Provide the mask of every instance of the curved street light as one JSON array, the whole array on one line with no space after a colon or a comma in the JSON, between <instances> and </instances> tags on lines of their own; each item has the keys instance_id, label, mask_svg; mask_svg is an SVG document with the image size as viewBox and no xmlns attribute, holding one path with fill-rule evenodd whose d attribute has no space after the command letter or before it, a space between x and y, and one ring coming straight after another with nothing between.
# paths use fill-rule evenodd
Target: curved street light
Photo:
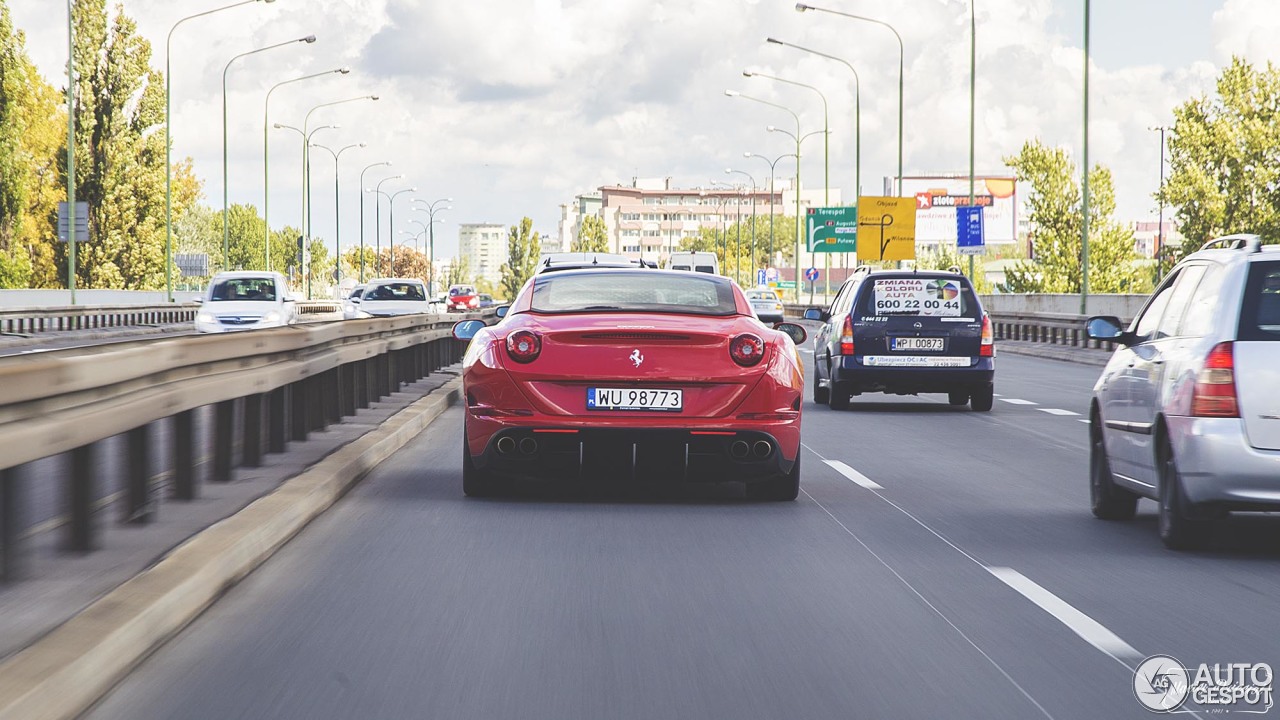
<instances>
[{"instance_id":1,"label":"curved street light","mask_svg":"<svg viewBox=\"0 0 1280 720\"><path fill-rule=\"evenodd\" d=\"M375 273L382 278L380 246L380 232L381 228L380 217L380 199L375 196L375 256L376 262ZM399 174L382 179L377 183L374 188L365 188L364 193L373 193L378 196L385 196L386 194L381 189L382 184L391 180L404 179L404 174Z\"/></svg>"},{"instance_id":2,"label":"curved street light","mask_svg":"<svg viewBox=\"0 0 1280 720\"><path fill-rule=\"evenodd\" d=\"M768 258L770 263L773 263L774 253L774 217L775 213L774 208L774 192L775 194L774 181L776 164L783 159L788 157L793 158L797 157L795 153L782 154L771 160L766 156L753 153L748 151L743 154L744 158L758 158L766 162L770 168L770 173L769 190L770 196L769 201L770 211L770 246Z\"/></svg>"},{"instance_id":3,"label":"curved street light","mask_svg":"<svg viewBox=\"0 0 1280 720\"><path fill-rule=\"evenodd\" d=\"M384 162L373 163L363 168L360 174L360 191L359 195L360 199L360 259L359 280L360 284L365 282L365 255L364 250L365 246L364 235L365 228L364 213L364 198L366 193L364 179L365 174L372 168L385 166L389 167L393 164L389 161L382 161Z\"/></svg>"},{"instance_id":4,"label":"curved street light","mask_svg":"<svg viewBox=\"0 0 1280 720\"><path fill-rule=\"evenodd\" d=\"M315 128L308 132L296 127L279 123L274 123L273 128L290 130L300 134L303 144L302 187L304 198L309 193L310 183L309 167L306 162L308 148L311 144L311 139L317 132L328 129L341 129L340 125L326 125ZM303 244L301 250L302 275L305 279L307 290L307 299L311 300L310 246L311 234L307 223L302 229Z\"/></svg>"},{"instance_id":5,"label":"curved street light","mask_svg":"<svg viewBox=\"0 0 1280 720\"><path fill-rule=\"evenodd\" d=\"M310 186L309 182L310 172L310 163L309 150L304 148L303 164L304 168L304 174L308 181L304 184L303 199L303 217L305 222L304 234L310 237L312 230L310 207ZM303 128L304 132L308 129L311 115L319 109L366 99L375 101L379 100L379 95L362 95L341 100L318 104L309 109L304 118Z\"/></svg>"},{"instance_id":6,"label":"curved street light","mask_svg":"<svg viewBox=\"0 0 1280 720\"><path fill-rule=\"evenodd\" d=\"M428 252L430 268L430 277L428 281L428 288L430 292L434 293L434 224L437 222L435 218L435 213L441 211L454 209L451 205L440 208L435 207L440 203L453 202L453 198L442 198L429 202L419 199L414 199L411 201L422 206L420 210L425 209L428 213L431 221L428 225Z\"/></svg>"},{"instance_id":7,"label":"curved street light","mask_svg":"<svg viewBox=\"0 0 1280 720\"><path fill-rule=\"evenodd\" d=\"M368 147L366 142L359 142L336 149L317 143L312 143L311 147L322 149L333 155L335 174L334 184L335 214L335 272L334 276L335 288L342 280L341 266L340 219L340 194L339 190L340 166L339 162L342 154L350 150Z\"/></svg>"},{"instance_id":8,"label":"curved street light","mask_svg":"<svg viewBox=\"0 0 1280 720\"><path fill-rule=\"evenodd\" d=\"M389 230L394 230L394 203L396 198L403 194L417 191L417 187L410 187L395 192L388 195L389 209ZM395 273L394 260L394 239L392 234L389 238L390 268L393 275Z\"/></svg>"},{"instance_id":9,"label":"curved street light","mask_svg":"<svg viewBox=\"0 0 1280 720\"><path fill-rule=\"evenodd\" d=\"M271 272L270 255L269 192L269 135L268 130L270 126L269 117L269 103L272 95L279 87L332 74L350 74L350 69L346 66L322 72L306 75L277 83L269 89L264 104L263 141L264 175L264 195L263 212L265 239L265 253L266 259L265 270Z\"/></svg>"},{"instance_id":10,"label":"curved street light","mask_svg":"<svg viewBox=\"0 0 1280 720\"><path fill-rule=\"evenodd\" d=\"M757 189L757 184L754 176L745 171L731 168L725 168L725 174L741 174L746 176L750 180L752 188L751 206L752 214L751 245L754 249L755 241L756 222L755 219L755 197ZM739 219L737 231L737 244L735 262L735 278L741 286L742 283L740 268L741 260L741 223Z\"/></svg>"},{"instance_id":11,"label":"curved street light","mask_svg":"<svg viewBox=\"0 0 1280 720\"><path fill-rule=\"evenodd\" d=\"M165 64L165 126L166 212L165 217L166 235L165 254L166 294L168 302L173 302L172 287L172 170L171 151L172 147L171 126L171 50L173 33L185 22L222 11L257 2L270 3L275 0L241 0L234 3L181 18L171 27L166 39ZM68 82L68 88L72 87L75 82ZM73 210L75 205L69 205Z\"/></svg>"},{"instance_id":12,"label":"curved street light","mask_svg":"<svg viewBox=\"0 0 1280 720\"><path fill-rule=\"evenodd\" d=\"M228 75L232 65L238 60L245 57L270 50L298 43L305 43L310 44L316 42L316 35L309 35L304 37L267 46L235 55L225 65L222 77L222 129L223 151L223 194L224 198L223 219L223 248L224 252L223 263L223 270L229 269L229 225L228 221L229 205L228 137L227 86Z\"/></svg>"}]
</instances>

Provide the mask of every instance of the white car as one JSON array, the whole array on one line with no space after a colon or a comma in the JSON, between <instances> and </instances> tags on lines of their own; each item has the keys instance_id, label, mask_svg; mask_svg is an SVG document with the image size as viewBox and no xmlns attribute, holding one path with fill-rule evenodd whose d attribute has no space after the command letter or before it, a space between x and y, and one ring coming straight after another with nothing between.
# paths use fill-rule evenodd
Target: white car
<instances>
[{"instance_id":1,"label":"white car","mask_svg":"<svg viewBox=\"0 0 1280 720\"><path fill-rule=\"evenodd\" d=\"M428 300L424 281L417 279L383 278L369 281L357 303L362 312L374 317L387 317L410 314L431 313L431 304Z\"/></svg>"},{"instance_id":2,"label":"white car","mask_svg":"<svg viewBox=\"0 0 1280 720\"><path fill-rule=\"evenodd\" d=\"M195 329L202 333L217 333L288 326L296 322L296 301L289 291L284 276L279 273L237 271L220 273L213 278L204 297L196 300L201 306L195 320Z\"/></svg>"},{"instance_id":3,"label":"white car","mask_svg":"<svg viewBox=\"0 0 1280 720\"><path fill-rule=\"evenodd\" d=\"M347 297L342 300L344 319L356 319L369 316L360 310L359 305L360 300L366 287L364 284L357 284L351 291Z\"/></svg>"}]
</instances>

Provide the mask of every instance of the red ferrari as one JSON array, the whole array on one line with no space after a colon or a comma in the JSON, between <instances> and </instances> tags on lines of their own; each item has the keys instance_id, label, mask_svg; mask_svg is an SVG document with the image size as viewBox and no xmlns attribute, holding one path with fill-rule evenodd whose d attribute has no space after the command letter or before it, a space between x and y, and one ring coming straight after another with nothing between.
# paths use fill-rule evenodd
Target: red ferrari
<instances>
[{"instance_id":1,"label":"red ferrari","mask_svg":"<svg viewBox=\"0 0 1280 720\"><path fill-rule=\"evenodd\" d=\"M801 413L803 390L802 364L795 346L807 337L801 326L785 322L772 329L759 322L740 287L722 276L675 271L600 268L541 274L528 281L499 324L489 327L476 319L455 324L454 337L471 341L464 358L465 416L463 454L464 491L468 495L489 495L506 482L535 479L605 481L745 482L749 498L793 500L799 495Z\"/></svg>"}]
</instances>

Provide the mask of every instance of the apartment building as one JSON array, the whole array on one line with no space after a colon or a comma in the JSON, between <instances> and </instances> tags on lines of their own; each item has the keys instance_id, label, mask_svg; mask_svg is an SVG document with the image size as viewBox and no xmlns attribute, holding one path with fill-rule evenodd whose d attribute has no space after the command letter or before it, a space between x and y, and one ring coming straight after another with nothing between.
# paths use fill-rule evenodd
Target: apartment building
<instances>
[{"instance_id":1,"label":"apartment building","mask_svg":"<svg viewBox=\"0 0 1280 720\"><path fill-rule=\"evenodd\" d=\"M473 276L480 276L497 286L501 281L501 267L506 262L508 254L507 240L508 236L508 227L502 224L492 223L470 223L459 225L458 252L460 258L466 258Z\"/></svg>"}]
</instances>

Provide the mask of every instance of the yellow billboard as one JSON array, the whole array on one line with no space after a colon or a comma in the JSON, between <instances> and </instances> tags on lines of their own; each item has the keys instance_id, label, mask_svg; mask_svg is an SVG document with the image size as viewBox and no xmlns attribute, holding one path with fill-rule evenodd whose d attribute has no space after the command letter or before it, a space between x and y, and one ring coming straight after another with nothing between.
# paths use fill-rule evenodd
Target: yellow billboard
<instances>
[{"instance_id":1,"label":"yellow billboard","mask_svg":"<svg viewBox=\"0 0 1280 720\"><path fill-rule=\"evenodd\" d=\"M857 210L858 230L857 256L860 261L890 261L911 260L915 258L916 204L915 198L881 197L861 196L858 200Z\"/></svg>"}]
</instances>

